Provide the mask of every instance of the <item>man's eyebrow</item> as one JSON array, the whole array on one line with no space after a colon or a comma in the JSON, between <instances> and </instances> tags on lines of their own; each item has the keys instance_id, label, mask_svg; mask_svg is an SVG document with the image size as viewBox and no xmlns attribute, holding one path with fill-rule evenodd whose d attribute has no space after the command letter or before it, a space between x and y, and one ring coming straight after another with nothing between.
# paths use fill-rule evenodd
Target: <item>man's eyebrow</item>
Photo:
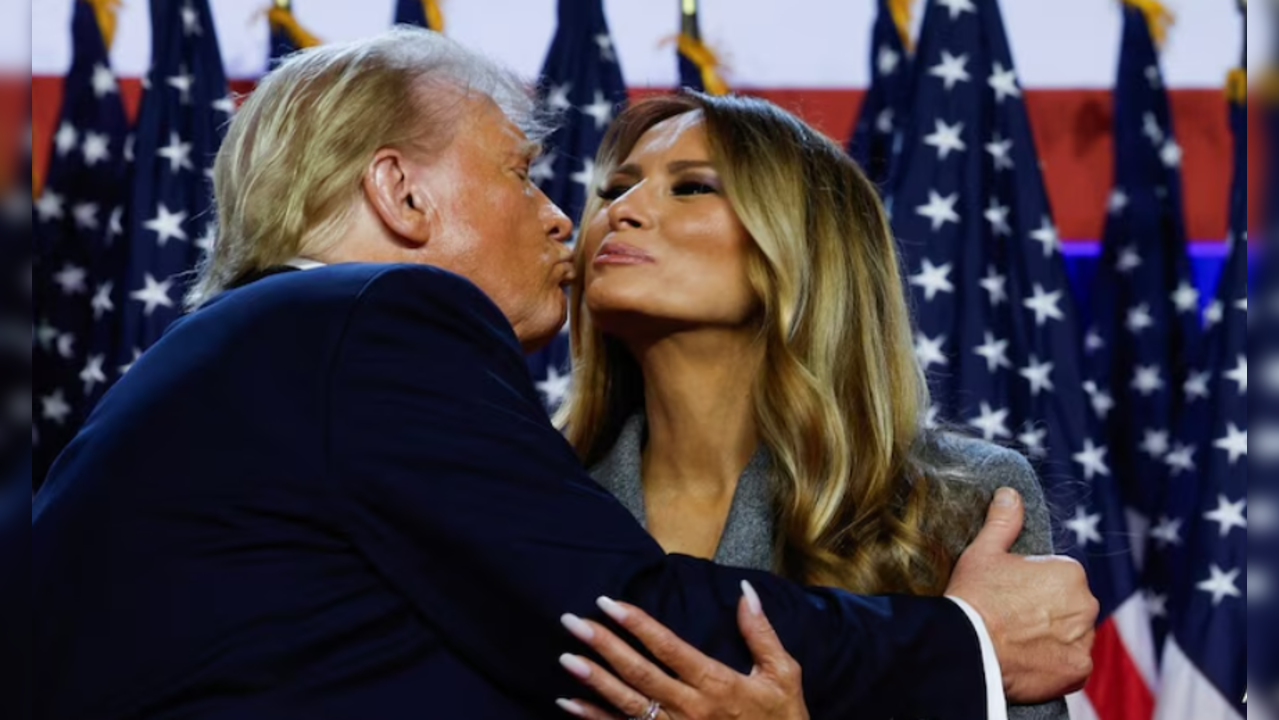
<instances>
[{"instance_id":1,"label":"man's eyebrow","mask_svg":"<svg viewBox=\"0 0 1279 720\"><path fill-rule=\"evenodd\" d=\"M545 148L541 143L532 141L523 141L511 152L511 157L522 160L532 160L540 156L543 152Z\"/></svg>"}]
</instances>

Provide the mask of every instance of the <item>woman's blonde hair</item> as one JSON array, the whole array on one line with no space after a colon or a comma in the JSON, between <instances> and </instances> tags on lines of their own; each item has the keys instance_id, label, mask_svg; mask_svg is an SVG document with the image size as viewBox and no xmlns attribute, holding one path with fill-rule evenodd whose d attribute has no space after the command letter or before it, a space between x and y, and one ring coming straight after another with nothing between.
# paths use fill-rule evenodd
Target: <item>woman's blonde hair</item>
<instances>
[{"instance_id":1,"label":"woman's blonde hair","mask_svg":"<svg viewBox=\"0 0 1279 720\"><path fill-rule=\"evenodd\" d=\"M531 88L507 69L435 32L402 26L379 35L350 43L322 45L291 55L260 82L233 119L215 162L213 179L217 217L217 238L186 301L192 310L243 277L302 255L320 253L341 239L368 163L377 150L386 147L430 153L448 145L457 131L465 96L487 96L535 142L547 136L549 128L532 98Z\"/></svg>"},{"instance_id":2,"label":"woman's blonde hair","mask_svg":"<svg viewBox=\"0 0 1279 720\"><path fill-rule=\"evenodd\" d=\"M875 188L839 146L776 106L758 99L687 93L641 101L620 115L603 142L597 162L602 178L626 158L646 131L665 120L694 111L703 115L713 161L723 180L727 198L755 242L747 274L762 307L761 339L766 356L753 390L756 425L773 458L781 565L777 570L796 581L869 593L939 594L945 588L957 553L971 536L972 518L961 518L938 476L948 471L925 461L925 416L931 400L914 352L912 326L891 229ZM622 344L593 326L584 299L585 258L580 258L572 312L574 390L556 420L589 468L608 452L627 418L643 409L643 377L636 361ZM602 208L600 199L589 200L582 226Z\"/></svg>"}]
</instances>

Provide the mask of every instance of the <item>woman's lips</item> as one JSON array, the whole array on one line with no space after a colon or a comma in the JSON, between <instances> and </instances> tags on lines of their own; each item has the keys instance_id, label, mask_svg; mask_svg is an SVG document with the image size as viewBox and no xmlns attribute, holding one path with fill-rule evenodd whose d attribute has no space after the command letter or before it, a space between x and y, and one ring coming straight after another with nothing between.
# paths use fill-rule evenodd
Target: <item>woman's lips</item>
<instances>
[{"instance_id":1,"label":"woman's lips","mask_svg":"<svg viewBox=\"0 0 1279 720\"><path fill-rule=\"evenodd\" d=\"M635 265L655 262L653 257L646 252L636 247L616 242L610 242L603 245L593 261L594 265Z\"/></svg>"}]
</instances>

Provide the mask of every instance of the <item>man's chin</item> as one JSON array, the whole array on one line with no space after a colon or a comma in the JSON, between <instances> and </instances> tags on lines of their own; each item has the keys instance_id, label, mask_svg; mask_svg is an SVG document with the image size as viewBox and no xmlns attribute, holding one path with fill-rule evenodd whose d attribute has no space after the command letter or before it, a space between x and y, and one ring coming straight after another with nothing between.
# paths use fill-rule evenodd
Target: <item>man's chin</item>
<instances>
[{"instance_id":1,"label":"man's chin","mask_svg":"<svg viewBox=\"0 0 1279 720\"><path fill-rule=\"evenodd\" d=\"M523 351L527 356L545 348L553 342L556 338L562 334L567 338L567 313L565 311L560 313L558 322L548 323L544 326L527 332L521 332L519 338Z\"/></svg>"}]
</instances>

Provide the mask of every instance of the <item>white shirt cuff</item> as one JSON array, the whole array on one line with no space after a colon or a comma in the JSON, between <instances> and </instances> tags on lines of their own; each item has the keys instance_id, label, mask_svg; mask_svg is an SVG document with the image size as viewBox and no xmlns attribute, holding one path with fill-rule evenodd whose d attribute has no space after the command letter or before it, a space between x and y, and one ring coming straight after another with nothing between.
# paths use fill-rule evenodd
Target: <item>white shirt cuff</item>
<instances>
[{"instance_id":1,"label":"white shirt cuff","mask_svg":"<svg viewBox=\"0 0 1279 720\"><path fill-rule=\"evenodd\" d=\"M983 619L967 602L955 597L947 597L962 609L973 625L978 637L982 654L988 705L988 720L1008 720L1007 701L1003 687L1002 670L993 643Z\"/></svg>"}]
</instances>

